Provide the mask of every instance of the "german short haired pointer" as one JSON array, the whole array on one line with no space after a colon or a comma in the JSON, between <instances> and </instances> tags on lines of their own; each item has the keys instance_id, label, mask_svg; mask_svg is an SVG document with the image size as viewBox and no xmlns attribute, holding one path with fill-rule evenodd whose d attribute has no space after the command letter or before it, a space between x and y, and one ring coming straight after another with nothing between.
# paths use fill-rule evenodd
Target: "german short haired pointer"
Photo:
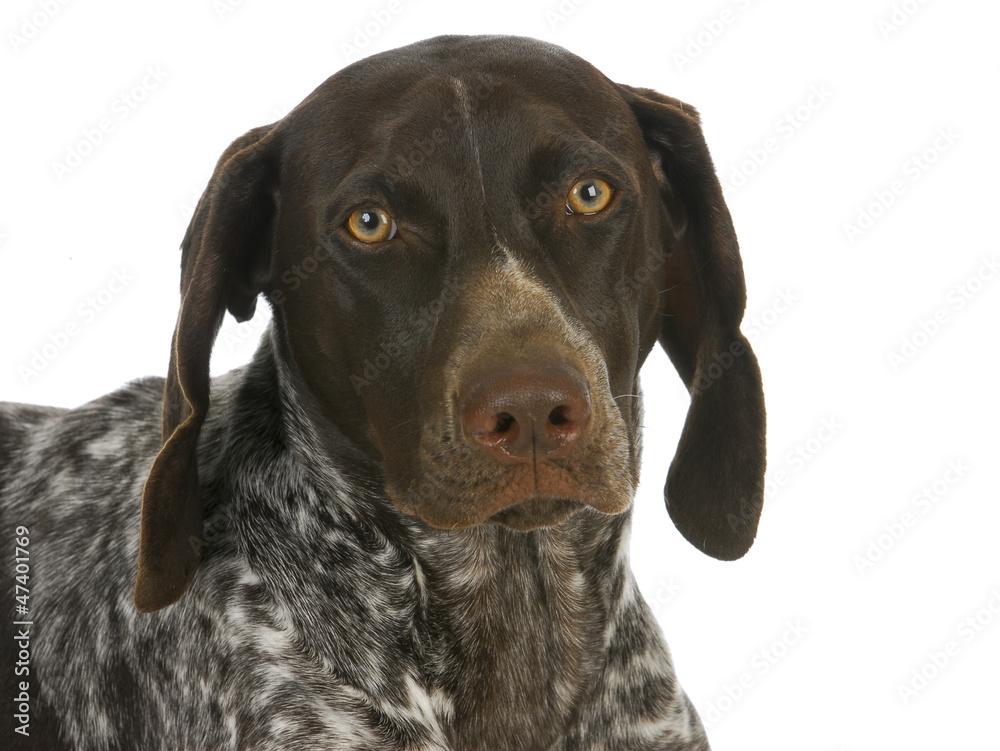
<instances>
[{"instance_id":1,"label":"german short haired pointer","mask_svg":"<svg viewBox=\"0 0 1000 751\"><path fill-rule=\"evenodd\" d=\"M15 601L12 543L19 528L30 533L29 616L4 616L4 656L23 628L30 631L30 675L17 677L8 658L2 668L4 713L26 683L30 717L0 743L53 750L223 750L576 751L708 748L702 724L678 682L658 626L629 571L628 537L640 455L640 365L659 341L691 393L691 407L665 484L666 507L690 543L718 559L737 559L752 546L762 502L765 416L759 367L739 328L746 296L737 240L694 109L674 98L610 81L585 61L550 43L500 36L437 38L361 60L332 76L282 120L240 136L222 155L183 240L180 306L167 377L143 379L74 410L7 404L0 411L4 607ZM224 313L248 320L262 294L274 317L251 363L212 381L209 356Z\"/></svg>"}]
</instances>

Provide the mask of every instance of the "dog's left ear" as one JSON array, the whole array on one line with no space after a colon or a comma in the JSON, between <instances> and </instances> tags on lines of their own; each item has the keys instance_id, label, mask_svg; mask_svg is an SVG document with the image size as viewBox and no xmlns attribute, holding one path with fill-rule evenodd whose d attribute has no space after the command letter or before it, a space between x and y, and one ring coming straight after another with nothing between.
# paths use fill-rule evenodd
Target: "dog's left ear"
<instances>
[{"instance_id":1,"label":"dog's left ear","mask_svg":"<svg viewBox=\"0 0 1000 751\"><path fill-rule=\"evenodd\" d=\"M198 478L197 443L209 406L209 364L214 341L227 309L241 322L252 318L257 298L270 270L270 254L273 226L277 208L278 135L273 125L252 130L233 143L221 157L182 241L181 305L173 339L162 412L162 448L153 463L143 491L138 567L133 598L138 611L153 612L177 601L193 580L199 563L198 549L202 531L202 508Z\"/></svg>"},{"instance_id":2,"label":"dog's left ear","mask_svg":"<svg viewBox=\"0 0 1000 751\"><path fill-rule=\"evenodd\" d=\"M761 377L756 357L739 329L746 303L745 281L735 231L699 123L698 113L690 106L651 90L618 86L638 121L652 158L674 245L666 252L662 292L663 323L659 339L692 396L689 411L666 482L665 497L670 516L681 533L700 550L718 559L733 560L743 556L753 544L762 507L765 465L765 411Z\"/></svg>"}]
</instances>

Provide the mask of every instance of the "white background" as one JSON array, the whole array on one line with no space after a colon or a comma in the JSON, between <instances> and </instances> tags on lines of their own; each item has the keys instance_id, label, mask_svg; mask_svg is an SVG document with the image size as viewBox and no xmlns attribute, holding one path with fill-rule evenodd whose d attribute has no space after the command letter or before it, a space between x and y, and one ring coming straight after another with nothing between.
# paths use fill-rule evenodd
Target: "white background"
<instances>
[{"instance_id":1,"label":"white background","mask_svg":"<svg viewBox=\"0 0 1000 751\"><path fill-rule=\"evenodd\" d=\"M178 298L179 242L198 196L225 146L249 128L278 119L330 74L358 57L442 33L512 33L552 40L593 62L614 80L660 90L698 106L740 239L750 296L744 330L752 339L764 373L769 420L768 496L755 548L739 563L721 563L698 554L672 527L663 508L662 484L686 411L687 395L665 357L656 350L642 374L647 401L644 473L633 538L633 567L664 628L683 685L706 720L715 751L743 749L850 750L969 748L999 749L996 714L1000 701L1000 549L998 545L997 328L1000 312L998 205L1000 6L987 0L794 2L790 0L642 3L625 0L481 3L411 0L335 3L273 2L7 2L0 16L0 275L0 399L75 406L141 375L164 374ZM221 338L212 371L221 372L250 358L262 323ZM86 136L107 117L111 130L90 148ZM53 166L81 151L79 165L60 177Z\"/></svg>"}]
</instances>

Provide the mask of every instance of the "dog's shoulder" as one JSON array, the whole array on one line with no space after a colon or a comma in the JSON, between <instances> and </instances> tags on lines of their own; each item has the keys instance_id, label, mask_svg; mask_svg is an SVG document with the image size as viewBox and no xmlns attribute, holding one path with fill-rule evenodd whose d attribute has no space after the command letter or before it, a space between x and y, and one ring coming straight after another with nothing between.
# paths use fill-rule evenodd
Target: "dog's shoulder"
<instances>
[{"instance_id":1,"label":"dog's shoulder","mask_svg":"<svg viewBox=\"0 0 1000 751\"><path fill-rule=\"evenodd\" d=\"M27 494L35 498L48 497L71 477L83 475L98 481L105 470L120 478L125 464L155 455L160 441L159 423L164 379L151 377L135 381L113 392L71 409L16 403L0 403L0 488L6 505L11 505ZM22 484L30 481L35 487L29 489Z\"/></svg>"},{"instance_id":2,"label":"dog's shoulder","mask_svg":"<svg viewBox=\"0 0 1000 751\"><path fill-rule=\"evenodd\" d=\"M13 456L19 448L30 444L48 442L64 445L69 442L85 441L95 433L114 427L113 423L158 420L162 402L164 379L157 377L147 377L133 381L114 391L74 408L67 408L15 402L0 402L0 443L7 457ZM79 428L87 426L91 428L80 434Z\"/></svg>"}]
</instances>

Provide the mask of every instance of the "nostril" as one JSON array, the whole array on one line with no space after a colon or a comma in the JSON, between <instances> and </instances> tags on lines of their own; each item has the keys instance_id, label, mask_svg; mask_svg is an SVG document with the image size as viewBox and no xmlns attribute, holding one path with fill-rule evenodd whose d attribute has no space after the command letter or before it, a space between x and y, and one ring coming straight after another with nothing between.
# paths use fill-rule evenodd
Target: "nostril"
<instances>
[{"instance_id":1,"label":"nostril","mask_svg":"<svg viewBox=\"0 0 1000 751\"><path fill-rule=\"evenodd\" d=\"M456 391L463 432L470 441L486 450L502 463L529 463L536 459L559 459L569 454L580 437L586 433L591 414L591 404L588 380L575 369L565 364L534 365L528 362L514 365L482 370L470 377L468 382Z\"/></svg>"},{"instance_id":2,"label":"nostril","mask_svg":"<svg viewBox=\"0 0 1000 751\"><path fill-rule=\"evenodd\" d=\"M504 433L508 431L516 421L513 415L506 412L501 412L497 414L497 424L493 431L496 433Z\"/></svg>"},{"instance_id":3,"label":"nostril","mask_svg":"<svg viewBox=\"0 0 1000 751\"><path fill-rule=\"evenodd\" d=\"M552 410L548 416L548 420L551 425L556 426L562 425L569 420L565 414L567 407L563 406L559 406Z\"/></svg>"}]
</instances>

